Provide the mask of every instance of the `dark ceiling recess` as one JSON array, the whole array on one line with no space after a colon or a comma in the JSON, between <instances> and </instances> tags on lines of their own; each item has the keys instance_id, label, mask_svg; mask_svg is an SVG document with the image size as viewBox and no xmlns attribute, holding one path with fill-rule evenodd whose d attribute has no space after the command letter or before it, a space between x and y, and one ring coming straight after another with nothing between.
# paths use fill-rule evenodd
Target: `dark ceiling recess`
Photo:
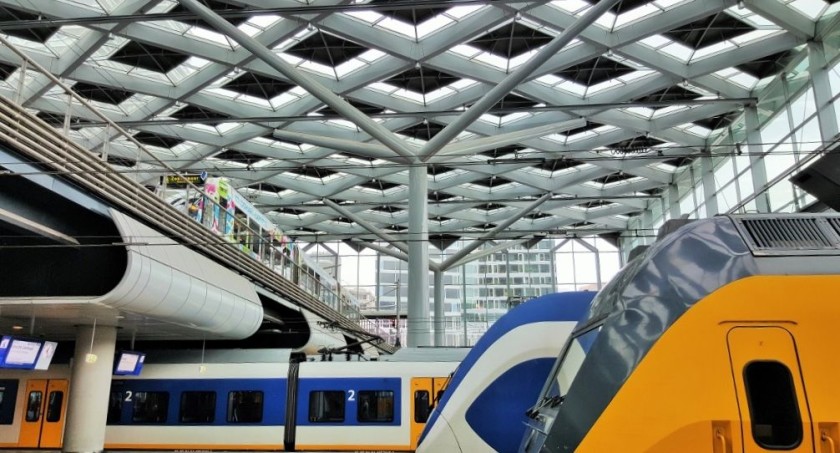
<instances>
[{"instance_id":1,"label":"dark ceiling recess","mask_svg":"<svg viewBox=\"0 0 840 453\"><path fill-rule=\"evenodd\" d=\"M145 145L167 148L171 148L185 141L177 138L164 136L148 132L142 131L133 136L136 140Z\"/></svg>"},{"instance_id":2,"label":"dark ceiling recess","mask_svg":"<svg viewBox=\"0 0 840 453\"><path fill-rule=\"evenodd\" d=\"M128 91L82 82L78 82L72 86L72 90L82 97L88 100L101 102L114 105L118 105L122 102L131 97L134 93Z\"/></svg>"},{"instance_id":3,"label":"dark ceiling recess","mask_svg":"<svg viewBox=\"0 0 840 453\"><path fill-rule=\"evenodd\" d=\"M332 220L336 222L348 224L352 224L354 222L353 221L347 218L339 216L333 219Z\"/></svg>"},{"instance_id":4,"label":"dark ceiling recess","mask_svg":"<svg viewBox=\"0 0 840 453\"><path fill-rule=\"evenodd\" d=\"M313 61L331 67L336 67L360 55L368 50L367 48L328 33L317 31L291 48L285 50L285 53L293 55L308 61Z\"/></svg>"},{"instance_id":5,"label":"dark ceiling recess","mask_svg":"<svg viewBox=\"0 0 840 453\"><path fill-rule=\"evenodd\" d=\"M422 2L418 2L411 8L388 9L386 8L376 9L375 11L388 17L415 25L419 24L431 18L440 14L449 8L427 8L422 7ZM406 4L405 0L373 0L368 4L373 5Z\"/></svg>"},{"instance_id":6,"label":"dark ceiling recess","mask_svg":"<svg viewBox=\"0 0 840 453\"><path fill-rule=\"evenodd\" d=\"M651 3L651 0L622 0L612 7L609 11L617 15L630 11L636 8L646 4Z\"/></svg>"},{"instance_id":7,"label":"dark ceiling recess","mask_svg":"<svg viewBox=\"0 0 840 453\"><path fill-rule=\"evenodd\" d=\"M385 205L381 206L377 206L370 209L372 210L381 212L394 213L403 211L403 209L389 205Z\"/></svg>"},{"instance_id":8,"label":"dark ceiling recess","mask_svg":"<svg viewBox=\"0 0 840 453\"><path fill-rule=\"evenodd\" d=\"M527 98L513 94L508 94L500 101L492 107L488 112L494 114L500 111L502 112L499 114L509 114L521 109L528 109L539 105L539 103L528 98ZM473 105L468 103L468 107Z\"/></svg>"},{"instance_id":9,"label":"dark ceiling recess","mask_svg":"<svg viewBox=\"0 0 840 453\"><path fill-rule=\"evenodd\" d=\"M669 165L675 167L682 167L690 164L695 160L691 157L686 157L679 157L666 160L662 161L663 164Z\"/></svg>"},{"instance_id":10,"label":"dark ceiling recess","mask_svg":"<svg viewBox=\"0 0 840 453\"><path fill-rule=\"evenodd\" d=\"M484 186L490 188L496 187L513 182L508 179L501 176L492 176L470 182L473 184Z\"/></svg>"},{"instance_id":11,"label":"dark ceiling recess","mask_svg":"<svg viewBox=\"0 0 840 453\"><path fill-rule=\"evenodd\" d=\"M455 197L456 196L447 193L436 191L428 192L428 201L436 201L438 202L447 200Z\"/></svg>"},{"instance_id":12,"label":"dark ceiling recess","mask_svg":"<svg viewBox=\"0 0 840 453\"><path fill-rule=\"evenodd\" d=\"M592 226L595 224L594 223L586 221L584 221L575 223L569 225L569 227L575 228L579 228L588 226Z\"/></svg>"},{"instance_id":13,"label":"dark ceiling recess","mask_svg":"<svg viewBox=\"0 0 840 453\"><path fill-rule=\"evenodd\" d=\"M225 11L241 11L245 9L240 6L231 5L220 1L212 0L199 0L210 9L216 12ZM196 26L210 30L216 30L210 24L200 19L193 19L191 20L182 20L181 22L192 26ZM237 26L247 21L248 17L227 17L224 19L236 26ZM178 4L168 12L173 13L188 13L192 14L192 10L184 7L180 4Z\"/></svg>"},{"instance_id":14,"label":"dark ceiling recess","mask_svg":"<svg viewBox=\"0 0 840 453\"><path fill-rule=\"evenodd\" d=\"M386 110L382 107L372 105L351 99L347 101L354 107L367 115L373 115L382 113ZM340 116L337 112L327 105L316 112L325 115L331 115Z\"/></svg>"},{"instance_id":15,"label":"dark ceiling recess","mask_svg":"<svg viewBox=\"0 0 840 453\"><path fill-rule=\"evenodd\" d=\"M495 203L485 203L475 206L475 209L487 211L492 211L498 209L504 208L506 206L501 204Z\"/></svg>"},{"instance_id":16,"label":"dark ceiling recess","mask_svg":"<svg viewBox=\"0 0 840 453\"><path fill-rule=\"evenodd\" d=\"M612 202L604 200L592 200L594 201L590 201L576 205L579 207L588 209L591 208L595 208L613 204Z\"/></svg>"},{"instance_id":17,"label":"dark ceiling recess","mask_svg":"<svg viewBox=\"0 0 840 453\"><path fill-rule=\"evenodd\" d=\"M310 166L304 166L297 168L288 170L288 172L294 173L299 175L306 176L314 178L323 178L335 174L336 172L331 170Z\"/></svg>"},{"instance_id":18,"label":"dark ceiling recess","mask_svg":"<svg viewBox=\"0 0 840 453\"><path fill-rule=\"evenodd\" d=\"M587 121L585 125L580 127L564 131L558 133L566 136L570 136L596 129L597 128L603 126L603 124L591 121Z\"/></svg>"},{"instance_id":19,"label":"dark ceiling recess","mask_svg":"<svg viewBox=\"0 0 840 453\"><path fill-rule=\"evenodd\" d=\"M439 164L430 164L427 168L427 173L434 176L438 176L456 169Z\"/></svg>"},{"instance_id":20,"label":"dark ceiling recess","mask_svg":"<svg viewBox=\"0 0 840 453\"><path fill-rule=\"evenodd\" d=\"M663 33L663 35L689 47L695 49L700 49L732 38L755 30L753 27L724 12L720 12L694 22L684 25Z\"/></svg>"},{"instance_id":21,"label":"dark ceiling recess","mask_svg":"<svg viewBox=\"0 0 840 453\"><path fill-rule=\"evenodd\" d=\"M246 72L222 86L224 88L239 93L269 100L295 87L295 85L278 79L260 75L250 72Z\"/></svg>"},{"instance_id":22,"label":"dark ceiling recess","mask_svg":"<svg viewBox=\"0 0 840 453\"><path fill-rule=\"evenodd\" d=\"M452 218L438 215L439 216L436 216L429 219L436 222L443 223L452 220Z\"/></svg>"},{"instance_id":23,"label":"dark ceiling recess","mask_svg":"<svg viewBox=\"0 0 840 453\"><path fill-rule=\"evenodd\" d=\"M678 103L679 101L694 100L703 96L699 94L676 85L672 86L644 96L633 99L632 102L673 102ZM652 109L657 109L667 107L663 105L660 107L655 107L651 106Z\"/></svg>"},{"instance_id":24,"label":"dark ceiling recess","mask_svg":"<svg viewBox=\"0 0 840 453\"><path fill-rule=\"evenodd\" d=\"M283 138L285 139L281 139L274 137L273 132L262 136L262 138L287 144L293 146L298 146L296 147L302 146L303 142L296 141L289 139Z\"/></svg>"},{"instance_id":25,"label":"dark ceiling recess","mask_svg":"<svg viewBox=\"0 0 840 453\"><path fill-rule=\"evenodd\" d=\"M634 176L630 174L622 172L617 172L598 178L594 179L593 182L603 184L608 184L633 178Z\"/></svg>"},{"instance_id":26,"label":"dark ceiling recess","mask_svg":"<svg viewBox=\"0 0 840 453\"><path fill-rule=\"evenodd\" d=\"M420 67L422 68L413 68L382 82L411 91L424 94L428 93L449 85L459 80L459 78L430 68Z\"/></svg>"},{"instance_id":27,"label":"dark ceiling recess","mask_svg":"<svg viewBox=\"0 0 840 453\"><path fill-rule=\"evenodd\" d=\"M641 135L635 137L611 144L606 146L610 150L620 154L640 154L649 152L652 147L666 143L650 136Z\"/></svg>"},{"instance_id":28,"label":"dark ceiling recess","mask_svg":"<svg viewBox=\"0 0 840 453\"><path fill-rule=\"evenodd\" d=\"M525 149L524 147L513 145L509 145L504 147L494 149L481 152L480 154L493 158L497 158L505 156L516 153Z\"/></svg>"},{"instance_id":29,"label":"dark ceiling recess","mask_svg":"<svg viewBox=\"0 0 840 453\"><path fill-rule=\"evenodd\" d=\"M135 159L126 158L112 155L108 155L107 160L108 164L119 166L126 167L130 168L136 166L137 162Z\"/></svg>"},{"instance_id":30,"label":"dark ceiling recess","mask_svg":"<svg viewBox=\"0 0 840 453\"><path fill-rule=\"evenodd\" d=\"M579 160L568 158L563 157L558 159L549 160L542 163L534 166L536 168L540 168L547 171L553 172L565 169L570 168L583 164L583 162Z\"/></svg>"},{"instance_id":31,"label":"dark ceiling recess","mask_svg":"<svg viewBox=\"0 0 840 453\"><path fill-rule=\"evenodd\" d=\"M307 212L303 210L300 210L292 208L283 207L281 208L275 209L273 212L281 213L284 214L300 216L306 214Z\"/></svg>"},{"instance_id":32,"label":"dark ceiling recess","mask_svg":"<svg viewBox=\"0 0 840 453\"><path fill-rule=\"evenodd\" d=\"M360 187L364 187L372 189L377 190L385 191L400 186L400 184L391 183L386 181L378 180L372 180L365 183L359 185Z\"/></svg>"},{"instance_id":33,"label":"dark ceiling recess","mask_svg":"<svg viewBox=\"0 0 840 453\"><path fill-rule=\"evenodd\" d=\"M13 65L7 64L0 62L0 79L5 80L19 67Z\"/></svg>"},{"instance_id":34,"label":"dark ceiling recess","mask_svg":"<svg viewBox=\"0 0 840 453\"><path fill-rule=\"evenodd\" d=\"M36 116L52 126L61 126L64 124L65 114L57 114L44 111L41 111L36 114ZM70 126L73 127L74 125L90 123L90 120L82 119L78 117L71 117L70 122Z\"/></svg>"},{"instance_id":35,"label":"dark ceiling recess","mask_svg":"<svg viewBox=\"0 0 840 453\"><path fill-rule=\"evenodd\" d=\"M758 79L762 79L776 75L783 71L785 67L790 61L795 54L793 50L789 50L770 55L745 63L735 66L738 69Z\"/></svg>"},{"instance_id":36,"label":"dark ceiling recess","mask_svg":"<svg viewBox=\"0 0 840 453\"><path fill-rule=\"evenodd\" d=\"M439 250L445 250L460 239L460 237L455 235L445 234L429 234L429 240L430 244L434 246Z\"/></svg>"},{"instance_id":37,"label":"dark ceiling recess","mask_svg":"<svg viewBox=\"0 0 840 453\"><path fill-rule=\"evenodd\" d=\"M52 27L34 26L34 27L11 29L4 29L2 33L31 41L36 41L44 44L60 27ZM40 15L31 13L8 7L0 7L0 22L8 22L38 20Z\"/></svg>"},{"instance_id":38,"label":"dark ceiling recess","mask_svg":"<svg viewBox=\"0 0 840 453\"><path fill-rule=\"evenodd\" d=\"M524 218L535 220L543 218L553 217L551 216L553 215L540 212L534 212L524 216Z\"/></svg>"},{"instance_id":39,"label":"dark ceiling recess","mask_svg":"<svg viewBox=\"0 0 840 453\"><path fill-rule=\"evenodd\" d=\"M539 48L551 41L552 37L541 32L516 22L512 22L507 25L496 29L475 39L468 44L493 54L499 56L509 59Z\"/></svg>"},{"instance_id":40,"label":"dark ceiling recess","mask_svg":"<svg viewBox=\"0 0 840 453\"><path fill-rule=\"evenodd\" d=\"M574 66L573 65L553 74L559 77L578 84L588 86L593 86L635 71L635 69L606 57L599 56Z\"/></svg>"},{"instance_id":41,"label":"dark ceiling recess","mask_svg":"<svg viewBox=\"0 0 840 453\"><path fill-rule=\"evenodd\" d=\"M389 230L397 232L406 231L408 228L404 226L395 224L387 227Z\"/></svg>"},{"instance_id":42,"label":"dark ceiling recess","mask_svg":"<svg viewBox=\"0 0 840 453\"><path fill-rule=\"evenodd\" d=\"M704 127L710 130L716 130L728 126L737 118L738 114L737 112L732 112L734 113L723 114L712 117L702 119L694 121L693 123L700 126Z\"/></svg>"},{"instance_id":43,"label":"dark ceiling recess","mask_svg":"<svg viewBox=\"0 0 840 453\"><path fill-rule=\"evenodd\" d=\"M656 187L658 188L653 188L645 190L642 190L642 192L648 195L654 196L661 195L664 191L664 189L660 187Z\"/></svg>"},{"instance_id":44,"label":"dark ceiling recess","mask_svg":"<svg viewBox=\"0 0 840 453\"><path fill-rule=\"evenodd\" d=\"M213 156L214 158L247 165L252 165L266 159L265 157L256 155L242 151L234 150L227 150Z\"/></svg>"},{"instance_id":45,"label":"dark ceiling recess","mask_svg":"<svg viewBox=\"0 0 840 453\"><path fill-rule=\"evenodd\" d=\"M130 41L121 48L109 58L109 60L159 73L166 73L185 62L189 57L189 55L177 52L148 44L144 44L137 41Z\"/></svg>"},{"instance_id":46,"label":"dark ceiling recess","mask_svg":"<svg viewBox=\"0 0 840 453\"><path fill-rule=\"evenodd\" d=\"M363 160L370 162L372 162L376 160L376 158L365 156L359 154L348 152L342 152L337 155L342 156L349 158Z\"/></svg>"},{"instance_id":47,"label":"dark ceiling recess","mask_svg":"<svg viewBox=\"0 0 840 453\"><path fill-rule=\"evenodd\" d=\"M443 130L445 126L439 123L432 121L430 121L424 124L422 122L408 128L398 131L398 133L404 135L417 139L428 141L438 133Z\"/></svg>"},{"instance_id":48,"label":"dark ceiling recess","mask_svg":"<svg viewBox=\"0 0 840 453\"><path fill-rule=\"evenodd\" d=\"M169 115L175 119L190 120L199 120L212 119L221 120L230 119L229 115L212 110L193 105L188 105L183 108Z\"/></svg>"},{"instance_id":49,"label":"dark ceiling recess","mask_svg":"<svg viewBox=\"0 0 840 453\"><path fill-rule=\"evenodd\" d=\"M247 186L247 188L268 192L277 193L281 192L285 190L283 187L269 183L261 182L263 183L257 183Z\"/></svg>"}]
</instances>

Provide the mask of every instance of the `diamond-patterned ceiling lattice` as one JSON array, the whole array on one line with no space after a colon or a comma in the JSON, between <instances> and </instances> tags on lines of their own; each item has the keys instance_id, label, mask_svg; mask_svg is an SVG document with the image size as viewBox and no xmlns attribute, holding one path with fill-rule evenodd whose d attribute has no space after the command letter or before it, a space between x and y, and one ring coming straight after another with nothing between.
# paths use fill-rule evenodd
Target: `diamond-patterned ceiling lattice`
<instances>
[{"instance_id":1,"label":"diamond-patterned ceiling lattice","mask_svg":"<svg viewBox=\"0 0 840 453\"><path fill-rule=\"evenodd\" d=\"M443 150L419 160L427 166L430 231L436 245L447 246L453 238L476 237L513 216L521 217L502 233L500 240L532 235L535 227L547 234L575 229L614 234L657 199L675 176L701 155L707 144L741 118L743 107L727 98L748 98L795 61L833 1L808 0L815 18L804 15L787 0L756 0L740 8L732 2L621 0L602 19L499 100ZM409 158L392 151L327 106L174 1L107 2L92 0L53 0L45 2L0 1L0 30L88 99L99 102L104 111L175 169L226 175L290 235L321 239L374 238L353 219L324 207L323 198L334 200L370 223L401 238L408 226ZM573 2L476 2L452 8L441 2L382 0L337 3L314 0L288 10L259 0L201 0L306 75L352 104L416 152L577 18ZM62 127L67 109L51 84L29 70L23 101L51 125ZM142 163L144 183L151 186L166 172L124 139L112 141L107 158L118 172ZM104 138L98 118L73 107L70 132L96 150ZM21 61L0 53L0 94L15 100ZM548 192L553 196L536 211L522 212L523 208ZM172 20L146 20L143 12L173 14ZM737 82L714 74L739 73Z\"/></svg>"}]
</instances>

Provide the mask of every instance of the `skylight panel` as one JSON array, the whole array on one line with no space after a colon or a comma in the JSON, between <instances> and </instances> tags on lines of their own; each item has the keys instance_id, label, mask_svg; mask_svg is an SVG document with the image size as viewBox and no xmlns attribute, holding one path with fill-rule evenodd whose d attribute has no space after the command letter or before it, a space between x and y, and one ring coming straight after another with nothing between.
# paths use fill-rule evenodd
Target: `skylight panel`
<instances>
[{"instance_id":1,"label":"skylight panel","mask_svg":"<svg viewBox=\"0 0 840 453\"><path fill-rule=\"evenodd\" d=\"M434 17L422 23L417 25L417 32L418 38L423 38L433 33L437 32L446 27L457 22L443 14Z\"/></svg>"},{"instance_id":2,"label":"skylight panel","mask_svg":"<svg viewBox=\"0 0 840 453\"><path fill-rule=\"evenodd\" d=\"M273 26L283 20L281 16L273 15L257 15L248 18L247 23L252 26L257 27L264 30Z\"/></svg>"},{"instance_id":3,"label":"skylight panel","mask_svg":"<svg viewBox=\"0 0 840 453\"><path fill-rule=\"evenodd\" d=\"M211 64L210 61L199 57L191 56L184 63L173 69L168 74L168 75L173 84L178 84L201 70Z\"/></svg>"},{"instance_id":4,"label":"skylight panel","mask_svg":"<svg viewBox=\"0 0 840 453\"><path fill-rule=\"evenodd\" d=\"M626 25L634 22L662 12L663 11L652 3L646 4L623 13L618 16L615 22L615 28L619 28Z\"/></svg>"},{"instance_id":5,"label":"skylight panel","mask_svg":"<svg viewBox=\"0 0 840 453\"><path fill-rule=\"evenodd\" d=\"M789 6L805 15L812 20L818 19L827 7L824 1L820 0L793 0L787 4Z\"/></svg>"},{"instance_id":6,"label":"skylight panel","mask_svg":"<svg viewBox=\"0 0 840 453\"><path fill-rule=\"evenodd\" d=\"M745 88L750 89L754 88L758 80L755 78L735 68L727 68L716 72L713 74L725 80L733 82Z\"/></svg>"},{"instance_id":7,"label":"skylight panel","mask_svg":"<svg viewBox=\"0 0 840 453\"><path fill-rule=\"evenodd\" d=\"M552 6L562 10L576 15L581 14L591 7L592 5L581 0L555 0L551 2Z\"/></svg>"}]
</instances>

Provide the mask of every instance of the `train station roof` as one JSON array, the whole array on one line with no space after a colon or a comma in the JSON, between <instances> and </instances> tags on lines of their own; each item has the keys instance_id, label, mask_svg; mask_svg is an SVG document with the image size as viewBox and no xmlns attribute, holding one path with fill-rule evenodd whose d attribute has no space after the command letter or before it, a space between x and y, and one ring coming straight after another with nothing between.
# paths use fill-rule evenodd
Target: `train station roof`
<instances>
[{"instance_id":1,"label":"train station roof","mask_svg":"<svg viewBox=\"0 0 840 453\"><path fill-rule=\"evenodd\" d=\"M807 46L837 21L837 0L620 0L578 32L570 32L592 6L592 1L382 0L196 0L232 24L241 33L222 32L185 0L0 0L0 33L130 133L144 150L75 102L71 106L62 88L27 65L7 47L0 48L0 95L21 101L47 122L68 127L72 138L144 184L153 185L173 170L226 177L289 234L305 241L374 239L371 228L402 239L408 228L409 167L423 165L427 167L429 232L434 243L443 247L455 239L494 235L498 239L618 233L627 228L628 220L661 202L676 176L701 156L735 154L728 138L743 127L744 106L756 105L760 89L796 66ZM323 87L368 117L362 122L301 84ZM255 55L238 35L257 43L293 72L285 73L268 59ZM571 41L549 55L542 51L563 34ZM428 144L440 133L454 136L437 147ZM528 72L528 61L545 56L545 62ZM468 113L476 118L461 125L458 118Z\"/></svg>"}]
</instances>

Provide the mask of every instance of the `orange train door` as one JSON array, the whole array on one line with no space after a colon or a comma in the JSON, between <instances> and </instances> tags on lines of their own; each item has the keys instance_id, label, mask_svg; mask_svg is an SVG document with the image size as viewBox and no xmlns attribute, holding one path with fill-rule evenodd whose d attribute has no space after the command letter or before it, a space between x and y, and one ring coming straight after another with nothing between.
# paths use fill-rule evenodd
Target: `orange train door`
<instances>
[{"instance_id":1,"label":"orange train door","mask_svg":"<svg viewBox=\"0 0 840 453\"><path fill-rule=\"evenodd\" d=\"M780 327L736 327L729 331L727 340L740 414L741 432L744 453L763 452L770 450L784 450L788 452L813 452L812 424L794 338L787 329Z\"/></svg>"},{"instance_id":2,"label":"orange train door","mask_svg":"<svg viewBox=\"0 0 840 453\"><path fill-rule=\"evenodd\" d=\"M18 447L31 448L61 448L62 442L68 387L68 380L52 380L32 379L27 381L24 404L21 416L21 426Z\"/></svg>"},{"instance_id":3,"label":"orange train door","mask_svg":"<svg viewBox=\"0 0 840 453\"><path fill-rule=\"evenodd\" d=\"M439 399L438 395L444 388L448 380L448 377L423 377L421 378L412 378L411 383L411 405L409 414L411 430L411 450L415 450L420 436L431 413Z\"/></svg>"}]
</instances>

